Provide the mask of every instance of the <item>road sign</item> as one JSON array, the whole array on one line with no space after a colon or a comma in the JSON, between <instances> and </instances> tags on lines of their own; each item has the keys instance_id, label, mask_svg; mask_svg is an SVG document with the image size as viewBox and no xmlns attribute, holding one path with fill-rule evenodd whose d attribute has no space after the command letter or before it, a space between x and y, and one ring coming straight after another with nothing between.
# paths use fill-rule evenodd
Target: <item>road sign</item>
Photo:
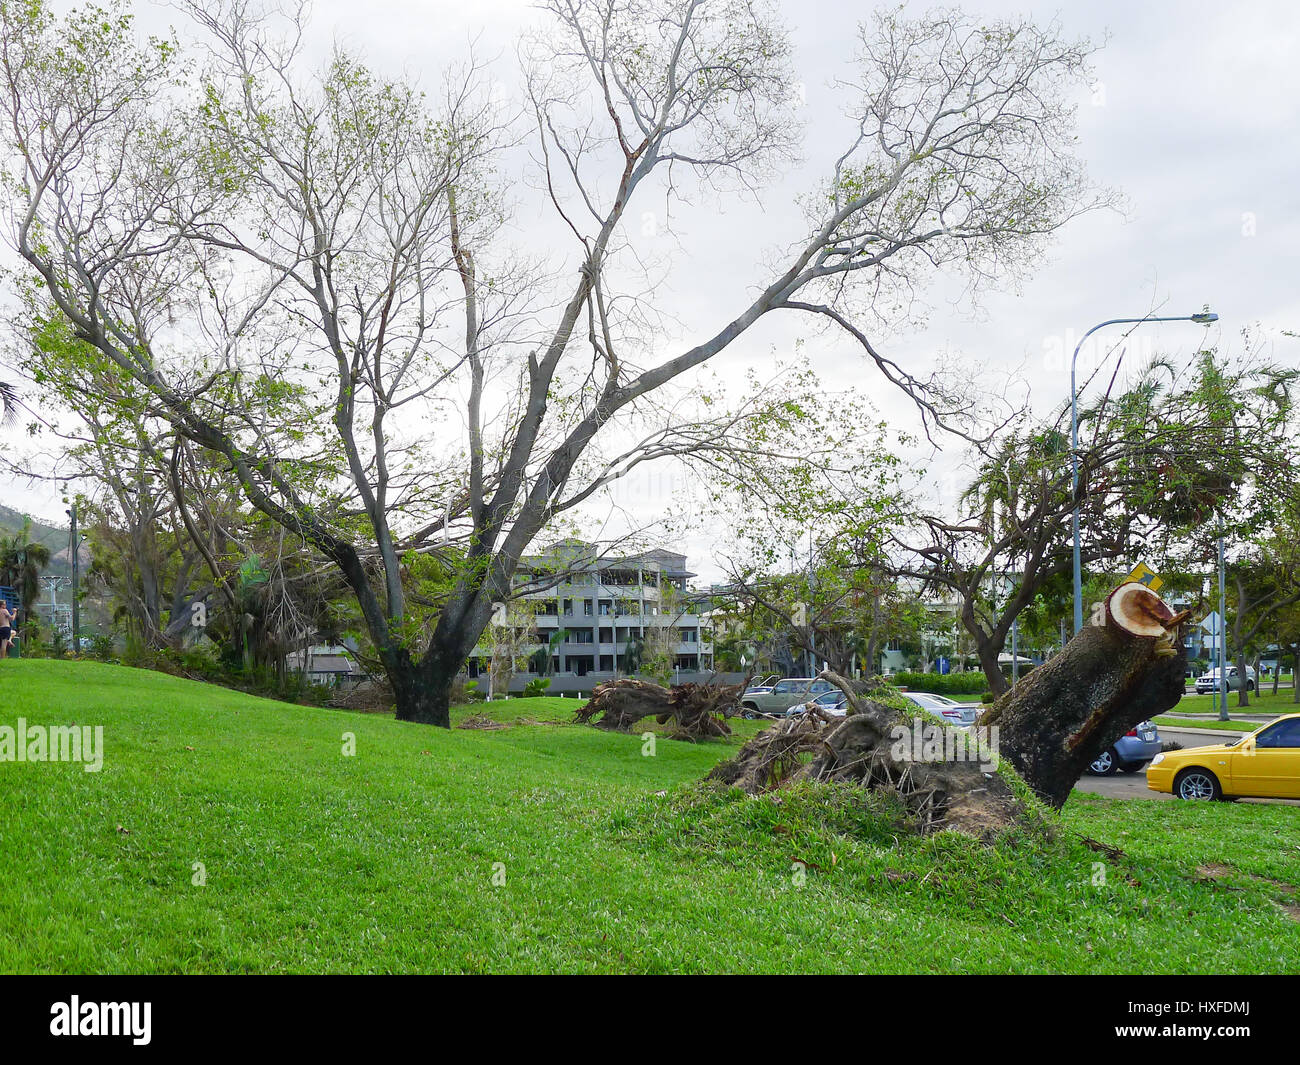
<instances>
[{"instance_id":1,"label":"road sign","mask_svg":"<svg viewBox=\"0 0 1300 1065\"><path fill-rule=\"evenodd\" d=\"M1217 611L1210 613L1207 617L1200 622L1200 626L1206 631L1212 634L1216 634L1220 631L1221 623L1220 617Z\"/></svg>"},{"instance_id":2,"label":"road sign","mask_svg":"<svg viewBox=\"0 0 1300 1065\"><path fill-rule=\"evenodd\" d=\"M1127 581L1140 583L1146 586L1153 592L1157 592L1163 584L1163 580L1144 563L1140 562L1128 577Z\"/></svg>"}]
</instances>

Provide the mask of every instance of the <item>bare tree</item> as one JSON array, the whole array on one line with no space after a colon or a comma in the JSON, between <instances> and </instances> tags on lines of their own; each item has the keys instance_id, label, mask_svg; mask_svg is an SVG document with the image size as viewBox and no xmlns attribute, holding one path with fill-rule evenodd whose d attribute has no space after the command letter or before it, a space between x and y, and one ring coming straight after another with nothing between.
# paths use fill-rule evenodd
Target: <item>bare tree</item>
<instances>
[{"instance_id":1,"label":"bare tree","mask_svg":"<svg viewBox=\"0 0 1300 1065\"><path fill-rule=\"evenodd\" d=\"M189 5L202 39L195 74L180 66L175 41L138 42L125 16L88 12L57 21L42 4L0 0L0 110L10 151L11 233L50 310L66 318L89 358L145 388L152 408L187 439L219 456L251 504L334 563L354 593L404 719L447 725L450 688L532 539L633 468L654 459L728 448L734 418L680 411L681 381L772 312L793 311L844 330L934 424L970 433L975 423L966 395L906 372L871 340L884 318L938 270L964 272L973 286L1022 274L1062 223L1109 200L1089 185L1072 150L1070 90L1084 78L1089 46L1027 21L983 22L952 12L911 20L882 15L860 31L851 133L833 169L807 197L807 228L760 277L754 294L700 342L666 357L655 353L664 313L627 256L626 217L635 200L702 188L751 195L797 148L789 42L768 6L756 0L549 0L550 28L526 43L527 103L543 201L572 239L567 268L543 270L505 246L503 201L492 180L496 149L515 140L488 105L473 64L450 77L436 107L408 83L381 77L341 50L319 71L306 70L297 16L278 26L250 0ZM450 575L430 631L411 616L402 562L413 551L437 555Z\"/></svg>"}]
</instances>

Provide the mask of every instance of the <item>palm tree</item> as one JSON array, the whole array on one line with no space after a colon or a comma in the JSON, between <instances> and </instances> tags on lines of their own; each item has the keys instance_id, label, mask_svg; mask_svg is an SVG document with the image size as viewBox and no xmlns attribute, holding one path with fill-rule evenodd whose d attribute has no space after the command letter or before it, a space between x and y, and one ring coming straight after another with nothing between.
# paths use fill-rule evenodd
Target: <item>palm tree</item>
<instances>
[{"instance_id":1,"label":"palm tree","mask_svg":"<svg viewBox=\"0 0 1300 1065\"><path fill-rule=\"evenodd\" d=\"M17 393L13 386L6 382L0 381L0 425L9 424L15 416L19 403Z\"/></svg>"},{"instance_id":2,"label":"palm tree","mask_svg":"<svg viewBox=\"0 0 1300 1065\"><path fill-rule=\"evenodd\" d=\"M27 628L31 615L31 609L39 597L39 577L42 570L50 564L51 554L49 547L32 539L30 518L25 518L23 528L0 543L0 585L13 587L20 598L23 610L23 630Z\"/></svg>"}]
</instances>

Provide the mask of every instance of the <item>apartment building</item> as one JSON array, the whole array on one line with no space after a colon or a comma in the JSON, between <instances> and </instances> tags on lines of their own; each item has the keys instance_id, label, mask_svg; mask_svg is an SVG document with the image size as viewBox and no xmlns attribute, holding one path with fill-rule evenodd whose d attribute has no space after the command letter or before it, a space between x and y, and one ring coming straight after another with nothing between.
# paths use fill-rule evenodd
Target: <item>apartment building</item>
<instances>
[{"instance_id":1,"label":"apartment building","mask_svg":"<svg viewBox=\"0 0 1300 1065\"><path fill-rule=\"evenodd\" d=\"M696 575L686 568L687 556L664 549L617 557L602 556L593 545L570 539L554 545L541 555L524 560L514 580L519 592L511 623L531 628L522 650L529 658L528 673L539 674L539 651L550 649L550 673L558 677L572 676L596 678L629 672L651 631L669 629L674 668L688 673L712 668L713 652L706 621L694 611L700 609L686 597L688 580ZM490 629L467 664L471 677L487 671L492 652Z\"/></svg>"}]
</instances>

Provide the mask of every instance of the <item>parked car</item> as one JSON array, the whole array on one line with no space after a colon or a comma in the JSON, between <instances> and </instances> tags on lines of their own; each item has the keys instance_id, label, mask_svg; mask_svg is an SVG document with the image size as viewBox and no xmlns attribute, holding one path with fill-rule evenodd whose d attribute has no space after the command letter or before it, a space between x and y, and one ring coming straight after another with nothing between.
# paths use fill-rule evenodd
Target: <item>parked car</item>
<instances>
[{"instance_id":1,"label":"parked car","mask_svg":"<svg viewBox=\"0 0 1300 1065\"><path fill-rule=\"evenodd\" d=\"M813 706L832 717L843 717L848 715L848 698L842 690L836 688L819 696L814 699L795 705L785 712L785 717L792 717L806 712Z\"/></svg>"},{"instance_id":2,"label":"parked car","mask_svg":"<svg viewBox=\"0 0 1300 1065\"><path fill-rule=\"evenodd\" d=\"M1279 718L1234 742L1162 753L1155 756L1147 770L1147 785L1151 790L1170 793L1183 800L1249 797L1300 798L1300 713Z\"/></svg>"},{"instance_id":3,"label":"parked car","mask_svg":"<svg viewBox=\"0 0 1300 1065\"><path fill-rule=\"evenodd\" d=\"M783 715L790 707L832 690L836 687L828 681L812 678L783 678L766 691L760 690L746 691L741 698L742 716L751 718L764 715L775 716Z\"/></svg>"},{"instance_id":4,"label":"parked car","mask_svg":"<svg viewBox=\"0 0 1300 1065\"><path fill-rule=\"evenodd\" d=\"M1211 692L1220 690L1219 669L1212 669L1196 679L1195 686L1197 694L1207 694ZM1229 690L1239 690L1241 686L1241 679L1236 666L1229 666L1227 674ZM1252 667L1246 666L1246 688L1248 692L1253 692L1257 686L1257 679L1255 671Z\"/></svg>"},{"instance_id":5,"label":"parked car","mask_svg":"<svg viewBox=\"0 0 1300 1065\"><path fill-rule=\"evenodd\" d=\"M756 694L769 692L774 685L781 679L779 674L773 674L764 678L756 680L747 687L744 694Z\"/></svg>"},{"instance_id":6,"label":"parked car","mask_svg":"<svg viewBox=\"0 0 1300 1065\"><path fill-rule=\"evenodd\" d=\"M959 727L968 727L974 723L984 708L981 703L960 703L945 696L923 692L902 692L903 696L930 712Z\"/></svg>"},{"instance_id":7,"label":"parked car","mask_svg":"<svg viewBox=\"0 0 1300 1065\"><path fill-rule=\"evenodd\" d=\"M1130 774L1138 772L1161 751L1161 742L1156 724L1144 720L1117 740L1115 744L1102 753L1085 771L1091 774L1102 776L1111 775L1120 770Z\"/></svg>"}]
</instances>

